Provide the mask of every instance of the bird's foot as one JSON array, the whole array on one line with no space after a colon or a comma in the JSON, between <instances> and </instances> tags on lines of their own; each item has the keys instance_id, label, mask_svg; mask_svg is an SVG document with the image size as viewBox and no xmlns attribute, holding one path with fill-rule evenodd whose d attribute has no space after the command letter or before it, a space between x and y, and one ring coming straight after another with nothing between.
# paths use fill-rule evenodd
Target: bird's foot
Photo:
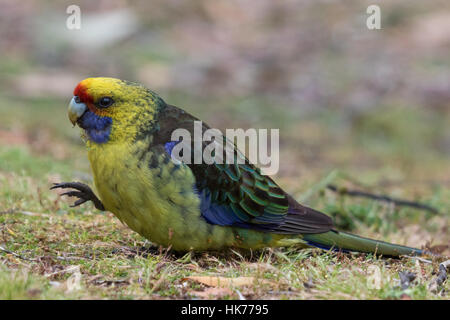
<instances>
[{"instance_id":1,"label":"bird's foot","mask_svg":"<svg viewBox=\"0 0 450 320\"><path fill-rule=\"evenodd\" d=\"M80 205L88 201L93 201L94 205L98 210L105 211L105 209L102 203L92 190L88 185L77 182L64 182L62 183L56 183L49 189L51 190L59 188L64 189L69 188L74 189L77 191L72 190L61 194L62 196L66 195L67 196L80 198L70 207L75 207Z\"/></svg>"}]
</instances>

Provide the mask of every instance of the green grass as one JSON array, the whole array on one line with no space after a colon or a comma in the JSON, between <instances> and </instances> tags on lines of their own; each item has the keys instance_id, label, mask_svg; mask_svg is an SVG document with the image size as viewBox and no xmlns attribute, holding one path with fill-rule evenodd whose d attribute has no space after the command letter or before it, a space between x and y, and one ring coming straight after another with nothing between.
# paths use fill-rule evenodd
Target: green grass
<instances>
[{"instance_id":1,"label":"green grass","mask_svg":"<svg viewBox=\"0 0 450 320\"><path fill-rule=\"evenodd\" d=\"M0 268L0 300L8 300L15 299L13 300L36 299L62 299L71 297L70 293L64 294L63 290L55 290L56 284L50 282L42 276L37 276L33 274L29 274L26 269L16 270L9 270L5 268Z\"/></svg>"},{"instance_id":2,"label":"green grass","mask_svg":"<svg viewBox=\"0 0 450 320\"><path fill-rule=\"evenodd\" d=\"M203 298L238 299L239 293L250 299L448 299L449 281L436 294L428 289L441 260L436 259L430 264L406 257L398 260L380 258L372 255L331 253L314 249L300 250L295 248L267 249L255 252L235 251L177 254L158 247L133 232L110 213L99 213L90 203L75 209L69 207L71 200L63 199L48 189L52 183L64 180L79 180L91 183L89 168L84 149L79 140L77 129L71 129L60 101L14 100L4 97L0 100L15 103L17 107L8 109L5 103L0 104L0 113L5 121L0 126L0 246L5 250L0 250L0 299L69 299L73 298L116 299L180 299ZM274 115L274 123L281 126L282 152L282 169L276 180L298 199L305 199L305 203L331 215L339 228L367 236L413 246L423 246L430 240L432 245L447 245L450 241L448 229L450 198L448 159L444 153L433 147L445 134L445 120L434 121L434 126L419 124L423 116L420 110L404 119L400 109L387 116L373 115L356 119L348 119L338 114L318 114L301 118L276 118L273 110L260 111L260 118ZM372 191L423 202L440 209L438 215L418 210L355 198L342 197L323 188L329 182L342 186L368 189ZM233 285L229 288L213 288L186 278L191 276L243 278L252 277L257 281L250 285ZM249 125L240 117L248 112L258 113L257 102L247 101L248 109L230 117L234 127ZM410 288L402 290L399 284L399 271L417 272L418 277ZM196 114L214 122L219 109L196 106ZM375 134L382 129L383 137ZM16 139L9 138L11 131Z\"/></svg>"}]
</instances>

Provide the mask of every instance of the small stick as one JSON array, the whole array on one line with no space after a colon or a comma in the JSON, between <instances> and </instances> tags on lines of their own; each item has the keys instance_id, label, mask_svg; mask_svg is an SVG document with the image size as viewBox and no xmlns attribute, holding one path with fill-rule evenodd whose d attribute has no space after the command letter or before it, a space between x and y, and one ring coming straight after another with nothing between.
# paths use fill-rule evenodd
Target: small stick
<instances>
[{"instance_id":1,"label":"small stick","mask_svg":"<svg viewBox=\"0 0 450 320\"><path fill-rule=\"evenodd\" d=\"M428 211L438 215L439 211L438 210L428 205L412 201L405 200L391 197L384 195L377 195L370 193L362 191L356 190L350 190L343 188L339 188L334 185L327 185L327 188L332 191L338 193L342 195L346 195L356 197L360 197L367 198L384 202L392 203L398 206L404 206L411 207Z\"/></svg>"},{"instance_id":2,"label":"small stick","mask_svg":"<svg viewBox=\"0 0 450 320\"><path fill-rule=\"evenodd\" d=\"M2 251L8 254L11 254L16 257L23 260L30 261L34 261L37 259L32 259L24 257L12 251L6 249L1 246L0 247L0 251Z\"/></svg>"}]
</instances>

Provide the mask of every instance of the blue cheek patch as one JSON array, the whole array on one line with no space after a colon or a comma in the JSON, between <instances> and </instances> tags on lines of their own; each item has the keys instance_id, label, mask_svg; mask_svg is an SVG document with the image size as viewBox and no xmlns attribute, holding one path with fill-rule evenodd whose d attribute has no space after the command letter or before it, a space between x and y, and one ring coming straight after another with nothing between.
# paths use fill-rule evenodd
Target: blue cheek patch
<instances>
[{"instance_id":1,"label":"blue cheek patch","mask_svg":"<svg viewBox=\"0 0 450 320\"><path fill-rule=\"evenodd\" d=\"M90 111L88 111L80 118L79 123L80 127L86 130L87 133L90 140L100 144L108 142L110 137L112 123L112 119L108 117L101 117Z\"/></svg>"}]
</instances>

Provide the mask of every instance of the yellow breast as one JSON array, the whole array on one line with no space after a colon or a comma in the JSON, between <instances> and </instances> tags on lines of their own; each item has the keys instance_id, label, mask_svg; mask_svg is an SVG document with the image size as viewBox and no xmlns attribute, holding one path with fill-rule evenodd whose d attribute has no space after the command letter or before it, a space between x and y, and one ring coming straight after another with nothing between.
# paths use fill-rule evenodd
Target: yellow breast
<instances>
[{"instance_id":1,"label":"yellow breast","mask_svg":"<svg viewBox=\"0 0 450 320\"><path fill-rule=\"evenodd\" d=\"M88 153L98 194L106 209L114 214L132 229L153 242L179 250L205 249L232 245L234 238L230 228L210 225L201 217L200 208L200 201L197 195L193 192L194 176L187 166L174 164L166 154L157 154L149 150L148 141L139 141L132 145L128 144L100 144L88 143Z\"/></svg>"}]
</instances>

